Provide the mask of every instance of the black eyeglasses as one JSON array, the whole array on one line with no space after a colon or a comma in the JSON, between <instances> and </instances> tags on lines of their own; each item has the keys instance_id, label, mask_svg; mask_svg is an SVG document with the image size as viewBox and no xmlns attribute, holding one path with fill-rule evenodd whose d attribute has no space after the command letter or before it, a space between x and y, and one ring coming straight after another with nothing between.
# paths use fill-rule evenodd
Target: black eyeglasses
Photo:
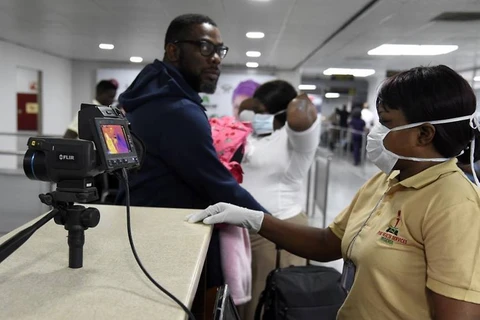
<instances>
[{"instance_id":1,"label":"black eyeglasses","mask_svg":"<svg viewBox=\"0 0 480 320\"><path fill-rule=\"evenodd\" d=\"M179 40L173 42L174 44L183 43L188 43L196 45L200 48L200 53L204 56L208 56L206 57L213 55L215 51L219 56L223 60L227 54L229 48L223 45L216 45L211 42L207 40Z\"/></svg>"}]
</instances>

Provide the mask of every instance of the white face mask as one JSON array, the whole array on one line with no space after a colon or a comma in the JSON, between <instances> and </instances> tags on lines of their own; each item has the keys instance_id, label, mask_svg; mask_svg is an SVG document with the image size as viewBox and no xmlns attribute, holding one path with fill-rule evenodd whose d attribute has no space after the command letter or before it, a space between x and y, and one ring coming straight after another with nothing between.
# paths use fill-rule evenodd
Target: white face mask
<instances>
[{"instance_id":1,"label":"white face mask","mask_svg":"<svg viewBox=\"0 0 480 320\"><path fill-rule=\"evenodd\" d=\"M283 110L274 114L257 114L250 110L243 110L239 115L239 120L246 122L251 122L255 135L261 135L270 134L274 132L274 126L273 124L275 116L286 112L286 110Z\"/></svg>"},{"instance_id":2,"label":"white face mask","mask_svg":"<svg viewBox=\"0 0 480 320\"><path fill-rule=\"evenodd\" d=\"M454 122L470 120L470 125L475 129L474 125L475 113L474 115L459 117L450 119L422 122L410 124L390 129L379 123L374 126L368 135L366 148L367 152L367 158L375 164L382 171L387 174L391 173L395 165L399 159L414 161L444 162L451 158L421 158L401 156L394 153L386 149L383 143L383 141L388 133L392 131L399 131L419 126L426 123L433 124L453 123ZM474 138L472 142L474 145ZM474 150L472 150L472 156Z\"/></svg>"}]
</instances>

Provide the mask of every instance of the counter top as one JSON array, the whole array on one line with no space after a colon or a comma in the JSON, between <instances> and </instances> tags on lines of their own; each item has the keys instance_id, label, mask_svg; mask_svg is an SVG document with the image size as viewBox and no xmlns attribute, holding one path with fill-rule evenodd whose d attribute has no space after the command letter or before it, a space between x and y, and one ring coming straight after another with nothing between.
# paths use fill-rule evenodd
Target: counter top
<instances>
[{"instance_id":1,"label":"counter top","mask_svg":"<svg viewBox=\"0 0 480 320\"><path fill-rule=\"evenodd\" d=\"M41 228L20 248L0 264L0 319L154 319L185 319L186 315L183 310L150 282L144 275L136 263L129 245L126 226L126 207L94 205L100 210L101 217L99 225L85 231L85 240L83 262L83 269L68 269L68 255L67 232L63 227L54 223L53 219ZM211 227L199 224L189 224L183 220L193 210L135 207L131 207L132 233L137 252L143 264L155 280L190 308L196 291L211 236ZM26 225L0 238L1 244Z\"/></svg>"}]
</instances>

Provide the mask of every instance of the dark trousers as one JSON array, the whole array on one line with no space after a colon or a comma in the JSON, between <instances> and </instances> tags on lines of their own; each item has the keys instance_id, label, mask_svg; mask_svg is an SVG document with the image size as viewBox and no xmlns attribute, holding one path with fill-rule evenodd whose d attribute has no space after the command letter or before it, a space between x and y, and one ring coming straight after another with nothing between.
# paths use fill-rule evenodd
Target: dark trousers
<instances>
[{"instance_id":1,"label":"dark trousers","mask_svg":"<svg viewBox=\"0 0 480 320\"><path fill-rule=\"evenodd\" d=\"M361 162L361 156L362 140L362 136L360 135L354 135L356 134L352 135L352 141L353 151L354 163L355 165L359 165Z\"/></svg>"}]
</instances>

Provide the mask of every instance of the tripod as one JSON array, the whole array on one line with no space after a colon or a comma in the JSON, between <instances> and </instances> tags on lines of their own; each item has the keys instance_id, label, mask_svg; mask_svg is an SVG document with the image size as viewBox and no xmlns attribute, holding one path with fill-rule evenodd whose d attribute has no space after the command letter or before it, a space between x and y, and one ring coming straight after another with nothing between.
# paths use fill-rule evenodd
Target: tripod
<instances>
[{"instance_id":1,"label":"tripod","mask_svg":"<svg viewBox=\"0 0 480 320\"><path fill-rule=\"evenodd\" d=\"M49 193L39 195L40 201L45 204L53 207L53 210L31 226L21 231L0 246L0 263L23 244L27 241L30 236L43 225L53 218L56 224L63 225L68 232L69 260L69 268L81 268L83 265L83 247L85 240L84 231L98 225L100 218L100 214L97 208L86 208L80 205L74 205L75 202L85 203L98 199L98 194L97 190L93 185L90 178L85 179L70 181L62 181L58 183L56 191Z\"/></svg>"}]
</instances>

